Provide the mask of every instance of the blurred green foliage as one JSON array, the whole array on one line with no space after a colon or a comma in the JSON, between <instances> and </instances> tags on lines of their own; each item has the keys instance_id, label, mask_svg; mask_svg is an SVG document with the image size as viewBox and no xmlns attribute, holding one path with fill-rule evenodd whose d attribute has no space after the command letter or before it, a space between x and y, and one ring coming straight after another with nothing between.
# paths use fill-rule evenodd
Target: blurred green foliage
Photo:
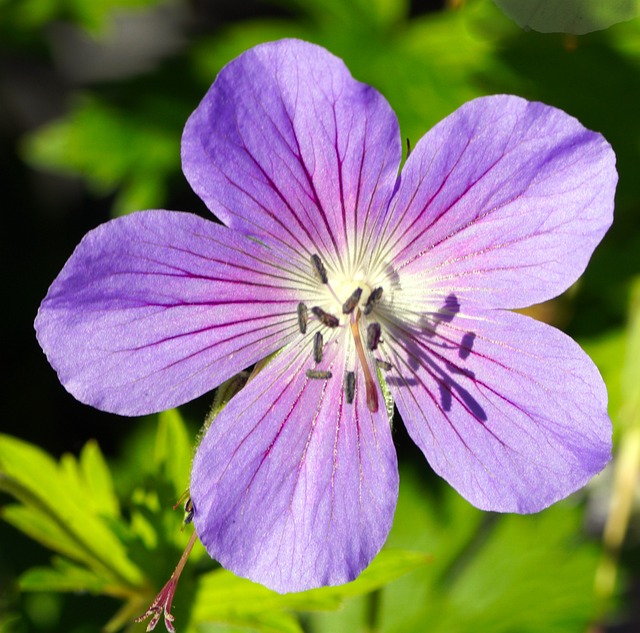
<instances>
[{"instance_id":1,"label":"blurred green foliage","mask_svg":"<svg viewBox=\"0 0 640 633\"><path fill-rule=\"evenodd\" d=\"M158 100L165 105L168 116L159 117L154 105L150 115L143 113L144 105L151 106L156 100L145 99L138 112L121 108L87 95L79 99L69 118L42 129L25 143L25 152L31 162L57 169L62 173L82 176L91 190L97 195L103 195L118 188L119 192L114 209L114 215L163 203L166 198L166 179L170 173L179 170L180 164L179 138L166 127L175 117L175 110L163 99Z\"/></svg>"},{"instance_id":2,"label":"blurred green foliage","mask_svg":"<svg viewBox=\"0 0 640 633\"><path fill-rule=\"evenodd\" d=\"M83 0L0 0L0 9L5 28L17 34L28 34L33 31L45 27L54 20L66 20L94 34L99 35L108 27L115 11L124 9L128 10L147 7L159 4L162 0L97 0L90 2Z\"/></svg>"},{"instance_id":3,"label":"blurred green foliage","mask_svg":"<svg viewBox=\"0 0 640 633\"><path fill-rule=\"evenodd\" d=\"M70 87L65 115L29 132L20 142L21 155L31 166L77 177L96 199L110 199L113 215L171 204L175 189L184 186L180 170L180 136L184 122L224 64L257 42L295 36L319 43L344 59L356 78L373 85L385 95L398 115L403 133L414 145L427 129L470 98L505 91L558 106L606 136L616 151L620 176L615 222L583 277L569 293L548 305L543 318L570 331L593 357L608 385L617 452L615 475L599 477L587 491L535 516L499 516L478 512L428 472L425 463L404 465L394 529L382 554L358 580L346 586L280 596L218 568L200 547L195 548L179 586L174 609L178 631L351 632L581 632L625 609L623 586L614 584L618 566L629 583L640 577L640 536L632 534L628 544L606 537L637 525L637 453L640 371L639 319L640 237L640 22L638 18L583 36L526 32L502 13L492 0L449 2L449 9L423 14L408 0L265 0L261 6L273 7L273 17L244 19L183 33L184 45L143 74ZM6 435L0 437L0 488L16 500L2 506L1 518L55 554L49 566L26 569L18 582L24 601L0 605L0 633L21 633L31 629L69 632L58 592L108 595L107 609L114 614L106 630L144 631L145 624L133 624L169 577L186 543L191 527L182 528L182 515L172 508L188 484L194 432L176 411L137 424L120 455L108 464L95 441L57 461L38 448ZM98 43L108 42L115 13L151 11L168 0L0 0L0 33L5 51L48 51L48 28L53 20L68 22ZM85 614L88 632L105 624L104 609ZM629 507L627 515L608 514L608 505ZM188 13L197 3L175 0ZM596 537L607 524L604 549Z\"/></svg>"}]
</instances>

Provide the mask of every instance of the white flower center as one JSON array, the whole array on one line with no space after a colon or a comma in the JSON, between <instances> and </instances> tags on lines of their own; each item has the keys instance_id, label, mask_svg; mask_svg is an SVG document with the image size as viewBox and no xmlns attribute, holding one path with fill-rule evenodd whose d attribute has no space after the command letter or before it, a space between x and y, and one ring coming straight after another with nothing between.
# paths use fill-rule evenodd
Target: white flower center
<instances>
[{"instance_id":1,"label":"white flower center","mask_svg":"<svg viewBox=\"0 0 640 633\"><path fill-rule=\"evenodd\" d=\"M310 257L311 268L318 282L318 297L309 308L303 303L298 304L298 322L302 334L306 333L307 319L311 314L321 326L314 334L313 345L313 358L317 367L323 360L324 333L335 332L337 328L348 328L352 336L347 339L351 341L350 349L354 352L353 362L361 367L366 394L367 407L373 412L378 411L378 389L370 363L374 361L371 355L381 341L381 326L374 318L375 308L383 298L383 287L374 283L370 276L361 271L342 276L328 273L319 255L315 254ZM343 384L347 403L353 402L355 385L355 370L346 370ZM315 379L332 379L332 372L314 368L306 370L307 377Z\"/></svg>"}]
</instances>

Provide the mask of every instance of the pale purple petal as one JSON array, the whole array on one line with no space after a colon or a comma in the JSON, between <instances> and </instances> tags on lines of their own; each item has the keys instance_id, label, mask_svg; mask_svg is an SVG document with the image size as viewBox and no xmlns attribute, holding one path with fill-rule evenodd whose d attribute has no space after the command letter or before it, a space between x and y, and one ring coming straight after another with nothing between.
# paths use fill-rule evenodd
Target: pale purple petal
<instances>
[{"instance_id":1,"label":"pale purple petal","mask_svg":"<svg viewBox=\"0 0 640 633\"><path fill-rule=\"evenodd\" d=\"M387 416L383 409L372 415L367 408L362 376L357 377L354 403L347 404L342 390L343 346L329 344L320 367L313 363L310 346L287 348L225 407L208 429L194 460L190 490L195 509L194 521L198 535L212 557L232 571L283 593L351 581L365 568L380 549L391 526L398 490L397 464ZM313 380L306 377L306 369L317 367L334 372L328 380Z\"/></svg>"},{"instance_id":2,"label":"pale purple petal","mask_svg":"<svg viewBox=\"0 0 640 633\"><path fill-rule=\"evenodd\" d=\"M297 331L296 306L299 292L286 264L277 261L268 249L231 230L191 214L149 210L108 222L87 234L52 285L41 306L35 324L39 342L66 389L78 399L97 408L126 415L137 415L166 409L193 399L287 343Z\"/></svg>"},{"instance_id":3,"label":"pale purple petal","mask_svg":"<svg viewBox=\"0 0 640 633\"><path fill-rule=\"evenodd\" d=\"M402 155L397 119L385 99L374 89L353 79L342 61L318 46L292 39L255 46L226 66L185 126L182 147L183 171L194 189L216 215L229 226L256 237L280 251L308 254L324 252L327 264L337 270L347 268L347 257L359 257L361 249L366 249L387 209Z\"/></svg>"},{"instance_id":4,"label":"pale purple petal","mask_svg":"<svg viewBox=\"0 0 640 633\"><path fill-rule=\"evenodd\" d=\"M435 470L476 506L493 511L535 512L579 489L611 459L611 432L605 387L593 363L571 339L551 327L497 308L518 308L558 295L578 278L611 222L616 178L614 154L604 139L558 109L506 95L472 100L434 128L416 145L398 180L401 146L397 119L381 94L352 78L343 62L318 46L292 39L256 46L227 65L186 124L182 141L183 169L188 181L226 227L186 214L150 210L110 222L87 234L50 288L36 319L37 337L64 385L77 399L105 410L131 415L168 409L194 398L274 352L274 356L218 414L204 434L194 459L190 487L197 533L210 555L235 573L284 593L354 580L380 550L390 530L398 492L398 472L388 416L372 375L377 360L409 432Z\"/></svg>"},{"instance_id":5,"label":"pale purple petal","mask_svg":"<svg viewBox=\"0 0 640 633\"><path fill-rule=\"evenodd\" d=\"M525 513L538 511L581 487L609 462L611 449L611 424L607 414L607 396L604 384L594 364L575 342L559 331L522 315L499 311L467 313L464 309L443 319L428 317L422 325L413 328L397 325L391 328L386 338L392 362L397 369L389 373L388 380L407 430L424 453L431 466L467 499L481 509Z\"/></svg>"},{"instance_id":6,"label":"pale purple petal","mask_svg":"<svg viewBox=\"0 0 640 633\"><path fill-rule=\"evenodd\" d=\"M409 284L446 294L453 291L461 301L470 297L488 307L514 308L527 306L559 295L582 274L593 251L612 221L613 203L616 182L615 157L608 143L600 135L585 129L577 120L554 108L511 96L493 96L470 101L436 126L418 143L403 169L400 188L382 240L382 250L394 259L394 269Z\"/></svg>"}]
</instances>

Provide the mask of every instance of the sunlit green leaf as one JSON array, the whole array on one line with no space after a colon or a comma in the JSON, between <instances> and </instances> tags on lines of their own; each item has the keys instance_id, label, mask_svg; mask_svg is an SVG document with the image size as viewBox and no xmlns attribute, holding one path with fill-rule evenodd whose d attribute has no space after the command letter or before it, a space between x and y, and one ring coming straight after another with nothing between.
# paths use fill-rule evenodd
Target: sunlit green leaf
<instances>
[{"instance_id":1,"label":"sunlit green leaf","mask_svg":"<svg viewBox=\"0 0 640 633\"><path fill-rule=\"evenodd\" d=\"M383 550L368 568L354 582L343 585L321 588L299 593L279 594L259 585L238 577L223 569L217 570L206 575L201 580L192 615L195 621L245 622L247 627L257 615L285 610L308 611L338 609L346 599L364 594L379 588L401 576L430 562L430 557L423 554L409 551Z\"/></svg>"},{"instance_id":2,"label":"sunlit green leaf","mask_svg":"<svg viewBox=\"0 0 640 633\"><path fill-rule=\"evenodd\" d=\"M614 24L632 19L640 15L640 2L636 0L494 0L503 10L523 28L536 30L544 33L557 32L580 34L605 29Z\"/></svg>"},{"instance_id":3,"label":"sunlit green leaf","mask_svg":"<svg viewBox=\"0 0 640 633\"><path fill-rule=\"evenodd\" d=\"M173 484L177 498L188 489L189 484L191 463L193 455L193 448L194 438L189 436L183 420L178 410L173 409L160 414L158 420L158 427L156 438L154 460L164 471L169 481Z\"/></svg>"},{"instance_id":4,"label":"sunlit green leaf","mask_svg":"<svg viewBox=\"0 0 640 633\"><path fill-rule=\"evenodd\" d=\"M291 37L309 40L313 40L313 34L311 30L299 22L280 20L267 20L253 21L249 20L237 25L230 25L222 32L213 37L204 39L194 45L191 51L193 66L204 89L212 83L219 70L228 62L250 48L260 43Z\"/></svg>"},{"instance_id":5,"label":"sunlit green leaf","mask_svg":"<svg viewBox=\"0 0 640 633\"><path fill-rule=\"evenodd\" d=\"M297 594L289 594L292 605L298 610L333 609L338 607L345 599L365 594L377 589L416 569L432 564L432 556L419 552L405 550L383 549L365 571L353 582L332 587L324 587Z\"/></svg>"},{"instance_id":6,"label":"sunlit green leaf","mask_svg":"<svg viewBox=\"0 0 640 633\"><path fill-rule=\"evenodd\" d=\"M468 562L450 579L445 606L450 622L462 622L471 630L551 632L584 631L594 612L593 580L597 558L597 549L577 539L581 518L580 513L569 505L559 505L533 517L512 515L500 518L475 556L469 556ZM451 630L443 626L442 631Z\"/></svg>"},{"instance_id":7,"label":"sunlit green leaf","mask_svg":"<svg viewBox=\"0 0 640 633\"><path fill-rule=\"evenodd\" d=\"M49 514L29 505L10 504L3 507L0 511L0 515L6 521L33 539L52 550L83 562L90 564L94 559L86 549L80 546L75 538L66 530Z\"/></svg>"},{"instance_id":8,"label":"sunlit green leaf","mask_svg":"<svg viewBox=\"0 0 640 633\"><path fill-rule=\"evenodd\" d=\"M525 633L548 631L560 633L583 632L594 611L593 581L598 549L579 536L583 519L580 507L569 501L558 504L536 515L524 516L483 513L471 507L448 487L437 486L437 497L422 488L417 477L410 473L403 473L397 520L390 540L396 543L421 534L432 542L419 541L434 557L433 564L393 583L384 589L380 619L382 631L424 632L424 622L429 622L429 630L437 633L489 631L497 633L517 631ZM413 514L415 527L408 523Z\"/></svg>"},{"instance_id":9,"label":"sunlit green leaf","mask_svg":"<svg viewBox=\"0 0 640 633\"><path fill-rule=\"evenodd\" d=\"M82 449L80 453L79 462L82 478L85 483L90 498L94 501L96 510L99 514L103 514L114 517L119 515L119 504L114 489L113 482L109 468L96 441L90 439Z\"/></svg>"},{"instance_id":10,"label":"sunlit green leaf","mask_svg":"<svg viewBox=\"0 0 640 633\"><path fill-rule=\"evenodd\" d=\"M0 435L0 487L20 500L30 512L40 516L40 520L34 519L40 534L47 539L45 546L58 541L61 546L61 553L67 554L80 561L91 561L91 565L116 581L135 586L141 581L140 571L130 562L122 544L105 521L91 511L94 506L89 488L77 477L78 469L73 458L65 457L59 469L53 460L42 450L10 436ZM73 543L73 552L69 552L69 543ZM57 525L57 534L52 527L53 523Z\"/></svg>"},{"instance_id":11,"label":"sunlit green leaf","mask_svg":"<svg viewBox=\"0 0 640 633\"><path fill-rule=\"evenodd\" d=\"M245 615L240 614L236 616L231 615L226 624L212 623L202 623L194 627L193 631L199 633L246 633L256 631L260 633L303 633L303 629L295 616L289 613L281 611L280 612L268 611L268 612Z\"/></svg>"},{"instance_id":12,"label":"sunlit green leaf","mask_svg":"<svg viewBox=\"0 0 640 633\"><path fill-rule=\"evenodd\" d=\"M39 567L30 569L20 577L20 587L26 591L58 591L62 592L73 591L87 591L97 594L101 593L115 595L121 595L121 590L117 585L111 588L105 579L89 570L85 567L81 567L61 558L53 558L52 567Z\"/></svg>"}]
</instances>

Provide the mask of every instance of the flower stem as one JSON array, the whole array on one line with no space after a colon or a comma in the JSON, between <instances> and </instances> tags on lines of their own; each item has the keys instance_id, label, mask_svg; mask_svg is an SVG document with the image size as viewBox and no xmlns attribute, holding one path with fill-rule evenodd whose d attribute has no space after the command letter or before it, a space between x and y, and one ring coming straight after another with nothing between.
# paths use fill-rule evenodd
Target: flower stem
<instances>
[{"instance_id":1,"label":"flower stem","mask_svg":"<svg viewBox=\"0 0 640 633\"><path fill-rule=\"evenodd\" d=\"M154 630L162 615L164 614L165 627L169 633L176 633L173 624L174 617L171 613L172 603L177 586L178 581L190 554L197 539L197 533L194 531L179 561L170 578L160 591L146 612L141 616L135 619L135 622L141 622L151 616L151 619L146 630L148 632Z\"/></svg>"}]
</instances>

